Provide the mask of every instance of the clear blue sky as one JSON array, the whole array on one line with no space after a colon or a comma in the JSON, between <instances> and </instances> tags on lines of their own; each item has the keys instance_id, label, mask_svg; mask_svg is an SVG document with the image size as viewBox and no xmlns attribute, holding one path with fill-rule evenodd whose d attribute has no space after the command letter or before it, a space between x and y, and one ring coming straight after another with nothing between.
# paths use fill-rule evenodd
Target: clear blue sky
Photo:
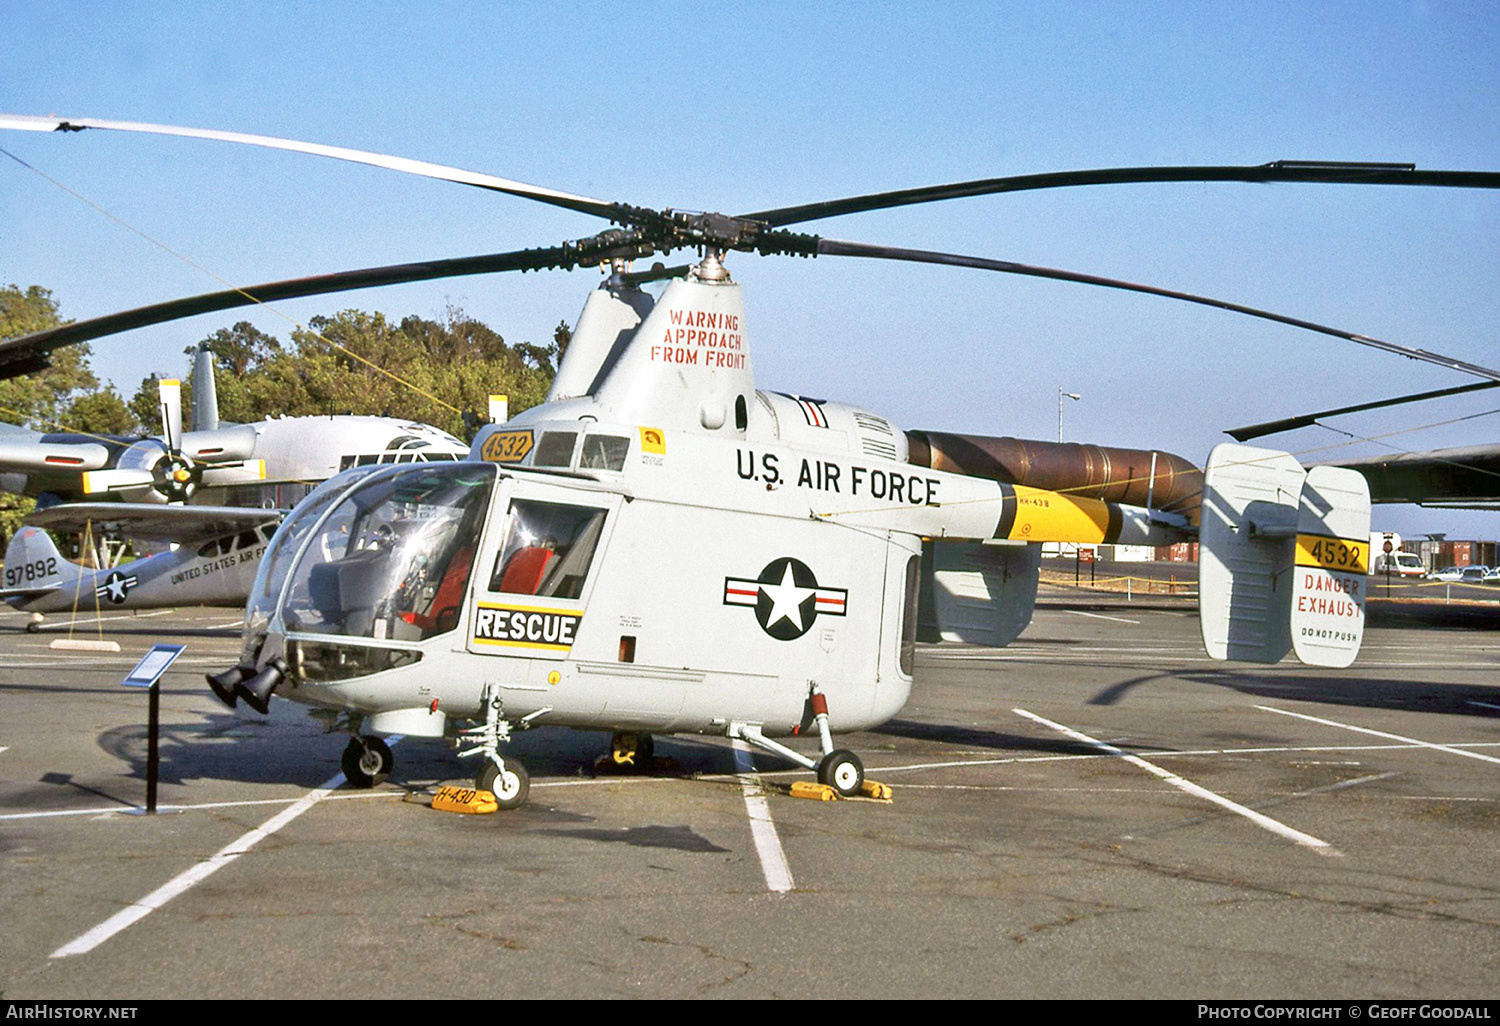
<instances>
[{"instance_id":1,"label":"clear blue sky","mask_svg":"<svg viewBox=\"0 0 1500 1026\"><path fill-rule=\"evenodd\" d=\"M432 160L612 200L733 212L935 182L1085 167L1303 159L1412 161L1423 167L1500 170L1500 6L1492 3L1036 3L696 4L92 3L0 1L0 111L169 123L284 136ZM814 261L734 256L729 267L746 288L747 324L760 386L859 403L911 427L1055 438L1059 386L1085 396L1065 410L1068 439L1167 449L1201 462L1228 426L1466 381L1449 372L1282 327L1144 297L975 272L824 258ZM1222 297L1495 366L1500 194L1360 187L1189 185L1098 188L961 201L811 224L824 236L976 254L1126 278ZM146 135L4 133L0 145L222 277L240 284L395 262L500 251L590 235L602 226L585 217L463 187L298 155ZM201 271L159 250L13 162L0 157L0 281L51 287L66 316L82 318L220 287ZM462 279L285 303L296 320L350 306L434 317L452 302L515 340L546 341L557 321L574 319L597 274L581 271ZM287 323L272 313L230 312L95 342L94 367L128 393L150 372L183 372L183 347L245 316L284 337ZM1347 430L1370 437L1500 407L1492 392L1344 420ZM1384 509L1375 527L1495 538L1494 515ZM1497 440L1499 416L1384 439L1403 450ZM1280 440L1300 452L1344 440L1311 428ZM1308 460L1382 452L1368 444L1307 455Z\"/></svg>"}]
</instances>

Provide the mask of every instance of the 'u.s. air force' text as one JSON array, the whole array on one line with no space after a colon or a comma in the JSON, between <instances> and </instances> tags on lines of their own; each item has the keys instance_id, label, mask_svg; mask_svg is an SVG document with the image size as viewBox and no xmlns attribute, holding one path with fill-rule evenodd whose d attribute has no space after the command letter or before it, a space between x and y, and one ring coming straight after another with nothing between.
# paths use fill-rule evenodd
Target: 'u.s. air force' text
<instances>
[{"instance_id":1,"label":"'u.s. air force' text","mask_svg":"<svg viewBox=\"0 0 1500 1026\"><path fill-rule=\"evenodd\" d=\"M939 501L937 491L940 480L914 473L869 468L857 465L845 465L825 460L801 458L795 481L797 487L914 505L935 505ZM791 480L790 476L783 477L779 456L774 453L764 452L757 455L753 450L736 449L737 474L743 480L759 480L772 487Z\"/></svg>"}]
</instances>

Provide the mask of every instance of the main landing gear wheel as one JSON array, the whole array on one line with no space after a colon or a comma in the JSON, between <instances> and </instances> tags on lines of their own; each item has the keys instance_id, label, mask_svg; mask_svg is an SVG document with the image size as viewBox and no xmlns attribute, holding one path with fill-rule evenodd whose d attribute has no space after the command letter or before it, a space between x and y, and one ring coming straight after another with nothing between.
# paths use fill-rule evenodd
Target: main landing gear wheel
<instances>
[{"instance_id":1,"label":"main landing gear wheel","mask_svg":"<svg viewBox=\"0 0 1500 1026\"><path fill-rule=\"evenodd\" d=\"M512 809L523 805L527 800L529 792L529 775L522 763L514 759L506 759L503 771L492 762L486 761L475 780L476 789L493 792L500 809Z\"/></svg>"},{"instance_id":2,"label":"main landing gear wheel","mask_svg":"<svg viewBox=\"0 0 1500 1026\"><path fill-rule=\"evenodd\" d=\"M342 756L342 768L346 779L351 786L361 788L371 788L386 780L393 766L393 756L389 747L382 739L372 736L351 738Z\"/></svg>"},{"instance_id":3,"label":"main landing gear wheel","mask_svg":"<svg viewBox=\"0 0 1500 1026\"><path fill-rule=\"evenodd\" d=\"M834 788L841 796L849 797L859 794L864 780L864 770L860 759L853 752L846 750L834 750L822 759L818 768L818 778L820 783Z\"/></svg>"}]
</instances>

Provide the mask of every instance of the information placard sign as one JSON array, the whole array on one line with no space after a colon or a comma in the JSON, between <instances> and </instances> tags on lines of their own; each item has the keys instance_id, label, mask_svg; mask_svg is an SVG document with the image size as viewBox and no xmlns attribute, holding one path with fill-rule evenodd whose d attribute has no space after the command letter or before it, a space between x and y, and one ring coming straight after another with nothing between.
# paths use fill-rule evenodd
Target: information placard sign
<instances>
[{"instance_id":1,"label":"information placard sign","mask_svg":"<svg viewBox=\"0 0 1500 1026\"><path fill-rule=\"evenodd\" d=\"M157 644L148 651L122 682L123 686L148 688L155 684L170 665L185 649L185 645L175 644Z\"/></svg>"}]
</instances>

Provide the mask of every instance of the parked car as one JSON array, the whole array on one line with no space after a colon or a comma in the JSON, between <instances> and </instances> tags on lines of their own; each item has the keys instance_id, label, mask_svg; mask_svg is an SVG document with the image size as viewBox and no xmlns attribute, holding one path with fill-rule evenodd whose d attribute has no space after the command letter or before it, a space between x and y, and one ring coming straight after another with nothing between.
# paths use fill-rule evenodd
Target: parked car
<instances>
[{"instance_id":1,"label":"parked car","mask_svg":"<svg viewBox=\"0 0 1500 1026\"><path fill-rule=\"evenodd\" d=\"M1429 580L1444 581L1458 581L1462 580L1464 567L1449 566L1432 572L1428 576Z\"/></svg>"},{"instance_id":2,"label":"parked car","mask_svg":"<svg viewBox=\"0 0 1500 1026\"><path fill-rule=\"evenodd\" d=\"M1426 576L1426 569L1419 556L1414 553L1396 551L1391 553L1377 552L1371 562L1369 573L1373 575L1418 578Z\"/></svg>"},{"instance_id":3,"label":"parked car","mask_svg":"<svg viewBox=\"0 0 1500 1026\"><path fill-rule=\"evenodd\" d=\"M1483 565L1472 565L1463 568L1460 580L1464 583L1480 584L1485 583L1491 569Z\"/></svg>"}]
</instances>

